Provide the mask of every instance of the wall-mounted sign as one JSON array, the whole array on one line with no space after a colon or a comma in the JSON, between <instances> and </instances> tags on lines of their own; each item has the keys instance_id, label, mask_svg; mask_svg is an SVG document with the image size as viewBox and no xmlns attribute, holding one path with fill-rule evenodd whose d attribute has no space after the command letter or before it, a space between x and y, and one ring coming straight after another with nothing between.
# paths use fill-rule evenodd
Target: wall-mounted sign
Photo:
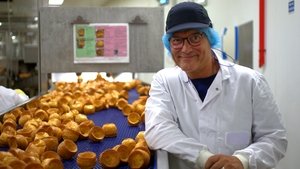
<instances>
[{"instance_id":1,"label":"wall-mounted sign","mask_svg":"<svg viewBox=\"0 0 300 169\"><path fill-rule=\"evenodd\" d=\"M293 13L295 9L295 4L294 0L289 0L288 5L288 9L289 13Z\"/></svg>"},{"instance_id":2,"label":"wall-mounted sign","mask_svg":"<svg viewBox=\"0 0 300 169\"><path fill-rule=\"evenodd\" d=\"M74 54L74 63L129 63L129 28L127 23L117 23L119 24L111 23L100 24L96 23L90 24L74 24L73 28Z\"/></svg>"}]
</instances>

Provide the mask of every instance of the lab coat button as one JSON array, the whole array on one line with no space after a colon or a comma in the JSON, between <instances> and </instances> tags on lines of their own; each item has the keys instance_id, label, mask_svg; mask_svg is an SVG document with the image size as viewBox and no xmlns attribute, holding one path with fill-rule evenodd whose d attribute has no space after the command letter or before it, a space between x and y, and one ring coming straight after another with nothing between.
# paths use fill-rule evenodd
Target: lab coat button
<instances>
[{"instance_id":1,"label":"lab coat button","mask_svg":"<svg viewBox=\"0 0 300 169\"><path fill-rule=\"evenodd\" d=\"M216 91L220 90L218 89L220 88L216 88Z\"/></svg>"}]
</instances>

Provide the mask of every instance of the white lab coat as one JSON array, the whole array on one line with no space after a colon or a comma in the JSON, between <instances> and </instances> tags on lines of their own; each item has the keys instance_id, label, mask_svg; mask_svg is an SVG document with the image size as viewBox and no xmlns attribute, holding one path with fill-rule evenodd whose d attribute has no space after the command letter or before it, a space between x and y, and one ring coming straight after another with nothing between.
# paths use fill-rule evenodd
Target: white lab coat
<instances>
[{"instance_id":1,"label":"white lab coat","mask_svg":"<svg viewBox=\"0 0 300 169\"><path fill-rule=\"evenodd\" d=\"M5 111L12 107L22 103L29 99L29 97L25 94L19 94L14 90L9 88L3 87L5 86L0 86L0 114L5 113L4 111Z\"/></svg>"},{"instance_id":2,"label":"white lab coat","mask_svg":"<svg viewBox=\"0 0 300 169\"><path fill-rule=\"evenodd\" d=\"M151 149L157 150L161 149L173 154L179 159L178 168L188 168L183 166L193 167L200 151L204 149L209 151L215 154L220 153L230 155L234 155L238 154L249 158L249 169L262 169L275 167L278 161L283 158L286 151L287 145L286 130L283 124L279 110L274 100L270 89L263 75L251 69L222 60L218 57L220 69L211 85L203 102L199 97L197 91L185 72L178 67L170 68L165 68L154 75L151 85L150 96L146 104L146 124L145 138L148 144Z\"/></svg>"}]
</instances>

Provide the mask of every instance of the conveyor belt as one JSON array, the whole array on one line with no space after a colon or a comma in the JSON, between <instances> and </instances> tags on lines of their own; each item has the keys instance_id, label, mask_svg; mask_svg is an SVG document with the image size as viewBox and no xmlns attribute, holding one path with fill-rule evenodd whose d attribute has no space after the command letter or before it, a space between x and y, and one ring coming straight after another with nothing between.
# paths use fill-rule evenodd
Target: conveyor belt
<instances>
[{"instance_id":1,"label":"conveyor belt","mask_svg":"<svg viewBox=\"0 0 300 169\"><path fill-rule=\"evenodd\" d=\"M93 169L100 169L102 168L98 160L100 153L109 148L111 148L118 144L122 143L122 140L129 137L134 139L138 132L145 130L145 126L143 122L139 126L133 127L134 126L129 126L126 118L121 111L115 108L110 108L95 113L87 116L88 118L94 121L95 125L101 126L106 123L115 123L118 130L117 137L109 138L104 138L104 140L100 142L93 142L89 139L83 140L79 140L75 143L77 143L78 151L76 155L72 159L63 161L64 167L66 169L79 169L76 163L76 158L78 153L85 151L92 151L96 153L97 157L97 161L96 165ZM134 89L129 92L129 98L128 102L131 103L139 97L138 93ZM153 169L156 168L156 162L155 155L152 155L150 164L149 169ZM129 169L129 165L123 164L118 168L123 169ZM0 151L7 151L7 148L0 148Z\"/></svg>"},{"instance_id":2,"label":"conveyor belt","mask_svg":"<svg viewBox=\"0 0 300 169\"><path fill-rule=\"evenodd\" d=\"M110 108L110 109L103 110L99 112L97 112L88 116L88 118L94 121L95 125L100 126L101 126L106 123L115 123L118 129L117 137L110 138L106 138L101 142L99 142L95 143L89 140L83 140L77 141L78 150L78 154L79 152L88 151L92 151L96 153L97 155L97 159L98 160L100 153L109 148L111 148L118 144L120 144L124 138L135 138L135 137L139 131L141 131L145 130L145 126L142 122L139 126L133 127L128 125L126 117L124 116L120 110L114 108ZM64 167L67 169L77 169L79 168L76 163L76 160L77 154L70 160L65 160L64 163ZM138 94L135 90L131 90L129 93L129 98L128 102L131 103L138 98ZM152 156L151 164L149 168L151 169L155 167L153 158ZM95 169L102 168L99 162L97 160L97 165L96 163ZM128 165L123 165L118 168L122 169L129 169Z\"/></svg>"}]
</instances>

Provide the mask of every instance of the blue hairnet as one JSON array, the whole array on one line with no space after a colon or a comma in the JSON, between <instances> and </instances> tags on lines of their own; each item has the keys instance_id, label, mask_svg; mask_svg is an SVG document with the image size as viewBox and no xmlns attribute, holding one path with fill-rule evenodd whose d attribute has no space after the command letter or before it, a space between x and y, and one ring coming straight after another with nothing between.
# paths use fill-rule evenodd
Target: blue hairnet
<instances>
[{"instance_id":1,"label":"blue hairnet","mask_svg":"<svg viewBox=\"0 0 300 169\"><path fill-rule=\"evenodd\" d=\"M212 48L220 48L220 37L218 33L212 28L208 27L209 28L205 28L197 29L200 31L204 33L205 33L206 37L207 37L210 44ZM171 50L169 40L173 35L172 33L167 33L163 35L162 40L163 43L166 49L168 50L169 54L171 54Z\"/></svg>"}]
</instances>

